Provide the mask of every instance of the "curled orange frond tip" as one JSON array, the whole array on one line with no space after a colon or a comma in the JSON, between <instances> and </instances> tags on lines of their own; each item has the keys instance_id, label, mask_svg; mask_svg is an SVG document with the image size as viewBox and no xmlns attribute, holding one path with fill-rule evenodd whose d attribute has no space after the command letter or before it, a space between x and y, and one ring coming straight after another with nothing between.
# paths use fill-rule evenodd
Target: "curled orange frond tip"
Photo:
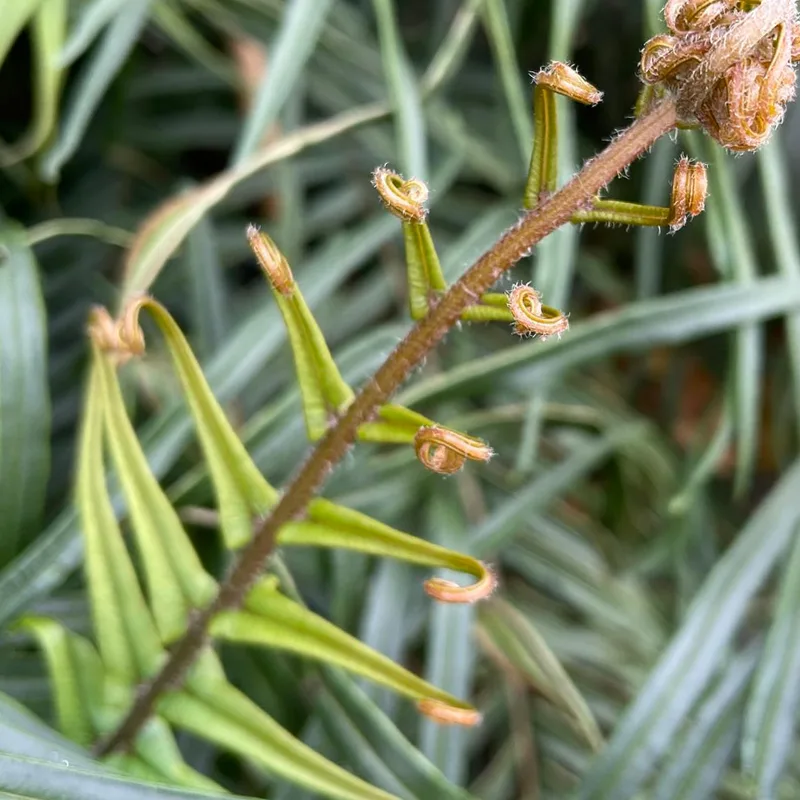
<instances>
[{"instance_id":1,"label":"curled orange frond tip","mask_svg":"<svg viewBox=\"0 0 800 800\"><path fill-rule=\"evenodd\" d=\"M417 702L418 711L427 717L440 724L447 725L456 725L468 727L474 727L482 723L482 715L476 709L459 708L431 698L425 698Z\"/></svg>"},{"instance_id":2,"label":"curled orange frond tip","mask_svg":"<svg viewBox=\"0 0 800 800\"><path fill-rule=\"evenodd\" d=\"M528 284L516 284L508 294L508 306L515 321L514 329L517 334L524 336L540 336L543 341L554 335L559 336L569 328L569 322L567 316L557 309L542 304L540 293Z\"/></svg>"},{"instance_id":3,"label":"curled orange frond tip","mask_svg":"<svg viewBox=\"0 0 800 800\"><path fill-rule=\"evenodd\" d=\"M413 178L406 180L400 175L384 166L376 168L373 173L373 183L386 209L403 221L421 223L425 221L428 212L425 206L429 194L427 186L423 181Z\"/></svg>"},{"instance_id":4,"label":"curled orange frond tip","mask_svg":"<svg viewBox=\"0 0 800 800\"><path fill-rule=\"evenodd\" d=\"M481 561L481 566L484 571L482 576L472 585L462 586L452 581L441 578L432 578L425 581L424 586L425 592L434 599L440 602L454 604L474 603L487 598L494 592L497 586L497 579L495 573L485 564Z\"/></svg>"},{"instance_id":5,"label":"curled orange frond tip","mask_svg":"<svg viewBox=\"0 0 800 800\"><path fill-rule=\"evenodd\" d=\"M441 426L422 426L415 435L414 444L417 457L426 468L441 474L454 474L464 466L466 459L486 462L494 455L491 447L481 440Z\"/></svg>"}]
</instances>

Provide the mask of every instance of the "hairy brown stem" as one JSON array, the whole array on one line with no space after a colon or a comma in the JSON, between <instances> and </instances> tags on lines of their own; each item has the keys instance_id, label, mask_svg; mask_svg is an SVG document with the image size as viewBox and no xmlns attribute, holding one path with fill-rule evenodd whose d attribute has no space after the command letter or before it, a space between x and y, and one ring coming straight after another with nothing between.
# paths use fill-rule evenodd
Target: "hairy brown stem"
<instances>
[{"instance_id":1,"label":"hairy brown stem","mask_svg":"<svg viewBox=\"0 0 800 800\"><path fill-rule=\"evenodd\" d=\"M142 687L129 713L115 732L96 746L96 755L104 755L126 746L153 712L158 698L165 692L178 686L207 641L208 626L217 612L239 607L274 549L278 530L288 522L301 516L331 470L344 456L355 440L358 428L373 417L377 410L400 386L413 370L457 322L461 314L548 234L569 221L574 213L588 206L600 190L653 145L657 139L675 126L677 118L675 101L667 98L616 137L601 153L591 160L559 191L527 213L496 242L441 299L434 309L412 329L358 394L348 409L313 450L268 516L262 521L249 545L244 549L221 585L216 599L192 619L185 634L174 647L160 672Z\"/></svg>"}]
</instances>

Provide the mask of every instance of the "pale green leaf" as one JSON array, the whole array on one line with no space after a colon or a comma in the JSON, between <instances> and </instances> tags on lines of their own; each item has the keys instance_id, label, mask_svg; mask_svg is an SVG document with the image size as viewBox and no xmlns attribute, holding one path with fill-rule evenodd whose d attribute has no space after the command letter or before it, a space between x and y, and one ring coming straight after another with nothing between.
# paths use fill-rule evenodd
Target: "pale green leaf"
<instances>
[{"instance_id":1,"label":"pale green leaf","mask_svg":"<svg viewBox=\"0 0 800 800\"><path fill-rule=\"evenodd\" d=\"M297 653L313 659L341 667L417 701L428 697L456 708L471 709L470 705L428 683L385 656L373 650L331 623L280 593L275 580L267 579L260 582L249 593L242 611L222 612L216 616L211 626L212 635L226 640L265 646Z\"/></svg>"},{"instance_id":2,"label":"pale green leaf","mask_svg":"<svg viewBox=\"0 0 800 800\"><path fill-rule=\"evenodd\" d=\"M82 745L89 745L94 739L95 730L92 714L92 707L96 711L101 699L103 674L99 656L88 642L71 634L57 622L45 618L29 616L20 621L20 627L31 632L44 652L53 687L55 709L60 731L71 740Z\"/></svg>"},{"instance_id":3,"label":"pale green leaf","mask_svg":"<svg viewBox=\"0 0 800 800\"><path fill-rule=\"evenodd\" d=\"M293 90L315 46L332 5L331 0L290 0L275 39L270 48L269 68L256 94L252 109L246 120L235 148L232 162L234 166L241 166L253 155L264 138L269 128L276 120L281 109Z\"/></svg>"},{"instance_id":4,"label":"pale green leaf","mask_svg":"<svg viewBox=\"0 0 800 800\"><path fill-rule=\"evenodd\" d=\"M98 371L92 369L85 394L77 468L76 503L85 549L85 567L94 631L103 663L111 677L127 685L134 685L141 677L151 675L160 660L161 648L152 618L145 602L109 497L103 462L103 417L101 379Z\"/></svg>"},{"instance_id":5,"label":"pale green leaf","mask_svg":"<svg viewBox=\"0 0 800 800\"><path fill-rule=\"evenodd\" d=\"M653 769L656 762L673 742L675 734L708 684L745 615L750 601L785 550L796 528L798 513L789 513L800 488L800 463L795 463L783 476L740 532L734 543L716 563L686 614L683 623L644 686L617 726L608 746L595 761L581 786L578 797L593 800L615 800L621 796L633 796Z\"/></svg>"},{"instance_id":6,"label":"pale green leaf","mask_svg":"<svg viewBox=\"0 0 800 800\"><path fill-rule=\"evenodd\" d=\"M481 629L490 642L519 672L530 684L533 689L566 714L575 728L595 751L602 749L603 739L598 725L588 705L556 656L531 621L509 603L495 599L480 607L479 614Z\"/></svg>"},{"instance_id":7,"label":"pale green leaf","mask_svg":"<svg viewBox=\"0 0 800 800\"><path fill-rule=\"evenodd\" d=\"M743 767L756 778L760 797L776 797L778 785L792 758L792 739L800 703L800 617L797 612L800 605L800 536L795 531L796 539L782 579L776 611L758 667L746 712L744 733L741 747Z\"/></svg>"},{"instance_id":8,"label":"pale green leaf","mask_svg":"<svg viewBox=\"0 0 800 800\"><path fill-rule=\"evenodd\" d=\"M249 759L269 772L324 796L344 800L389 800L393 796L366 783L332 763L294 737L267 715L243 694L223 680L205 682L206 690L200 695L196 689L165 695L159 701L159 710L169 722Z\"/></svg>"},{"instance_id":9,"label":"pale green leaf","mask_svg":"<svg viewBox=\"0 0 800 800\"><path fill-rule=\"evenodd\" d=\"M6 564L37 531L42 515L50 464L50 430L51 408L47 369L47 322L38 269L33 253L26 244L24 230L15 224L6 222L0 230L0 519L3 525L0 540L0 564Z\"/></svg>"},{"instance_id":10,"label":"pale green leaf","mask_svg":"<svg viewBox=\"0 0 800 800\"><path fill-rule=\"evenodd\" d=\"M98 373L103 400L107 442L126 501L131 524L144 566L151 609L163 642L173 641L185 631L192 609L204 607L216 594L217 583L205 571L183 528L181 521L151 471L126 411L120 387L113 366L107 358L102 355L95 359L94 366Z\"/></svg>"}]
</instances>

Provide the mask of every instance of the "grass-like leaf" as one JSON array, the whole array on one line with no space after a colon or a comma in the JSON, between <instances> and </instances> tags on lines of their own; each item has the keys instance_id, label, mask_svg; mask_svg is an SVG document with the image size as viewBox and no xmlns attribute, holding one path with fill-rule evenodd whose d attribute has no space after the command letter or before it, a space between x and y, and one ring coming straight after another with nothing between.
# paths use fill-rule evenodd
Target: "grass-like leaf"
<instances>
[{"instance_id":1,"label":"grass-like leaf","mask_svg":"<svg viewBox=\"0 0 800 800\"><path fill-rule=\"evenodd\" d=\"M7 221L0 229L0 517L3 521L0 539L0 563L7 563L36 531L42 515L50 464L50 394L47 379L47 323L37 263L26 242L24 229Z\"/></svg>"}]
</instances>

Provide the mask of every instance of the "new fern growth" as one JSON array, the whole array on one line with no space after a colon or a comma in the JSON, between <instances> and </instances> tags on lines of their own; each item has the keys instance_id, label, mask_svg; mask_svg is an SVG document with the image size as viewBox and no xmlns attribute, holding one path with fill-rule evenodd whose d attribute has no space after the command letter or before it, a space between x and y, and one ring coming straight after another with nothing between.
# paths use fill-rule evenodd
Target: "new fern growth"
<instances>
[{"instance_id":1,"label":"new fern growth","mask_svg":"<svg viewBox=\"0 0 800 800\"><path fill-rule=\"evenodd\" d=\"M448 695L305 608L281 562L277 547L338 548L468 573L476 580L467 587L434 576L423 585L430 598L445 603L477 602L493 593L498 579L485 563L436 545L316 496L329 473L358 440L412 447L423 467L446 476L461 470L468 460L482 464L494 455L489 444L390 401L392 394L457 322L509 323L515 333L546 338L569 335L568 314L547 304L535 287L520 283L507 293L491 293L492 286L542 239L561 225L591 223L680 227L703 210L707 187L706 167L682 157L676 166L669 208L643 206L600 198L600 191L661 137L679 127L700 127L732 151L752 150L764 143L794 95L798 32L794 0L668 0L664 14L670 33L652 38L642 51L641 74L645 85L633 123L559 189L556 171L556 93L593 106L603 95L572 67L555 62L534 75L534 140L521 217L452 287L446 283L428 224L426 183L380 166L371 176L381 202L403 225L410 315L417 323L358 393L343 378L285 256L266 234L251 226L246 236L269 284L288 331L309 439L317 444L282 492L262 476L212 393L183 333L165 308L144 293L130 297L116 318L97 308L91 318L92 371L87 386L78 468L77 501L86 547L85 567L93 614L94 642L70 633L51 621L32 617L23 622L40 641L53 674L59 720L64 733L129 772L180 785L209 789L210 781L184 764L173 738L173 728L187 730L322 795L343 799L392 797L321 757L283 728L229 682L213 646L218 640L277 649L341 668L390 688L415 702L420 712L443 724L476 725L481 713L465 700ZM116 370L128 360L146 354L139 318L149 313L164 339L191 414L215 496L221 538L234 561L222 578L210 575L194 550L176 510L150 470L125 407ZM104 476L110 464L118 477L147 590L143 592L114 512ZM223 180L202 191L228 191ZM169 207L154 223L169 224Z\"/></svg>"}]
</instances>

